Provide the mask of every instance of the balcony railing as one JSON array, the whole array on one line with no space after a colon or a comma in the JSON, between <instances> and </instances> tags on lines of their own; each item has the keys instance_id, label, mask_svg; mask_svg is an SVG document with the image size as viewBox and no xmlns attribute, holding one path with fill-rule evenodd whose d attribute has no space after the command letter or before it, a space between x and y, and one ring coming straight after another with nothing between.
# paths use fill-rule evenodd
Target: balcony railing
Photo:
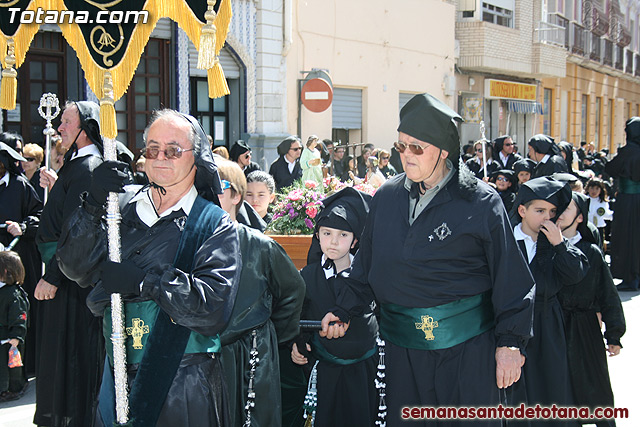
<instances>
[{"instance_id":1,"label":"balcony railing","mask_svg":"<svg viewBox=\"0 0 640 427\"><path fill-rule=\"evenodd\" d=\"M538 26L535 30L537 37L538 42L557 45L563 47L565 46L565 28L561 26L547 22L543 21L539 21Z\"/></svg>"},{"instance_id":2,"label":"balcony railing","mask_svg":"<svg viewBox=\"0 0 640 427\"><path fill-rule=\"evenodd\" d=\"M588 51L587 44L588 39L587 36L588 34L583 26L576 22L571 22L567 30L568 32L568 48L572 54L583 55Z\"/></svg>"},{"instance_id":3,"label":"balcony railing","mask_svg":"<svg viewBox=\"0 0 640 427\"><path fill-rule=\"evenodd\" d=\"M633 51L629 50L630 49L626 49L624 50L625 54L625 73L632 74L633 74L634 58L634 56Z\"/></svg>"},{"instance_id":4,"label":"balcony railing","mask_svg":"<svg viewBox=\"0 0 640 427\"><path fill-rule=\"evenodd\" d=\"M602 62L604 65L613 66L613 44L610 40L603 38L602 37L603 53Z\"/></svg>"}]
</instances>

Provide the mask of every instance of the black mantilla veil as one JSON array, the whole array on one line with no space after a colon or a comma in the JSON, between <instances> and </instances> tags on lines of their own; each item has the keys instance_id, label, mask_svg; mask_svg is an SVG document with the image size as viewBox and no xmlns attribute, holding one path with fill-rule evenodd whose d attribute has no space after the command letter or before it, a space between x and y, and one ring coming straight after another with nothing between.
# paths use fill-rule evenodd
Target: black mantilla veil
<instances>
[{"instance_id":1,"label":"black mantilla veil","mask_svg":"<svg viewBox=\"0 0 640 427\"><path fill-rule=\"evenodd\" d=\"M22 173L19 168L16 164L16 162L21 161L26 161L26 159L16 151L8 145L0 141L0 161L8 172L13 175L19 175Z\"/></svg>"}]
</instances>

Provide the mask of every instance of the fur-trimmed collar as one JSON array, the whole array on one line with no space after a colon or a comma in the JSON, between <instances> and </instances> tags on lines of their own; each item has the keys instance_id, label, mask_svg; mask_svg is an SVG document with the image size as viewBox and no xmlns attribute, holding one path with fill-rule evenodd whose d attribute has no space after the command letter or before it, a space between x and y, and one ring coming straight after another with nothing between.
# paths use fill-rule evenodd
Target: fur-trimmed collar
<instances>
[{"instance_id":1,"label":"fur-trimmed collar","mask_svg":"<svg viewBox=\"0 0 640 427\"><path fill-rule=\"evenodd\" d=\"M468 200L472 199L473 195L476 191L478 183L478 179L476 177L464 163L460 157L458 165L458 186L460 193L463 199Z\"/></svg>"}]
</instances>

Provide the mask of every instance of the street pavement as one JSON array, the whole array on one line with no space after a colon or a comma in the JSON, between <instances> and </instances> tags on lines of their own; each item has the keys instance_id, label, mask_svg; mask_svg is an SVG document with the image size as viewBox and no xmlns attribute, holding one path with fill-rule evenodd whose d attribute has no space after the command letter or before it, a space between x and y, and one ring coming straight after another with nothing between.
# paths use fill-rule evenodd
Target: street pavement
<instances>
[{"instance_id":1,"label":"street pavement","mask_svg":"<svg viewBox=\"0 0 640 427\"><path fill-rule=\"evenodd\" d=\"M627 326L627 331L622 340L623 348L619 356L609 358L609 367L617 408L629 408L629 419L616 419L617 427L635 427L640 426L640 406L637 388L640 383L640 370L639 366L640 352L640 298L640 292L621 292L620 296L623 303ZM35 408L35 380L32 379L25 395L18 401L0 403L0 427L30 427L34 425L32 421Z\"/></svg>"}]
</instances>

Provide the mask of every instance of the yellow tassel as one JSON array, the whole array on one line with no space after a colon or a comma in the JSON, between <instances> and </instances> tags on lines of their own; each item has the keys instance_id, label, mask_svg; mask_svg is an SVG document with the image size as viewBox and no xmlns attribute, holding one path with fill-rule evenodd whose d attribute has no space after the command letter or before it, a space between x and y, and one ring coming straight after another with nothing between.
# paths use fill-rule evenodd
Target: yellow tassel
<instances>
[{"instance_id":1,"label":"yellow tassel","mask_svg":"<svg viewBox=\"0 0 640 427\"><path fill-rule=\"evenodd\" d=\"M7 38L7 55L4 61L6 65L6 68L2 70L2 79L0 87L0 108L8 110L12 110L16 108L17 80L17 71L12 67L16 64L15 51L15 45L12 38Z\"/></svg>"},{"instance_id":2,"label":"yellow tassel","mask_svg":"<svg viewBox=\"0 0 640 427\"><path fill-rule=\"evenodd\" d=\"M117 128L116 115L114 105L112 80L110 71L106 71L104 75L103 96L100 100L100 127L101 135L107 138L114 139L117 137Z\"/></svg>"},{"instance_id":3,"label":"yellow tassel","mask_svg":"<svg viewBox=\"0 0 640 427\"><path fill-rule=\"evenodd\" d=\"M214 67L207 70L208 82L209 98L219 98L226 95L230 95L230 91L221 65L218 58L216 56Z\"/></svg>"},{"instance_id":4,"label":"yellow tassel","mask_svg":"<svg viewBox=\"0 0 640 427\"><path fill-rule=\"evenodd\" d=\"M217 30L216 37L216 45L215 54L219 55L220 51L224 45L226 40L230 24L232 17L232 13L231 0L222 0L219 10L215 19L215 25Z\"/></svg>"},{"instance_id":5,"label":"yellow tassel","mask_svg":"<svg viewBox=\"0 0 640 427\"><path fill-rule=\"evenodd\" d=\"M213 8L217 0L208 0L208 11L205 13L206 23L201 30L200 41L198 48L199 50L197 68L200 69L209 69L214 67L216 54L216 27L213 22L215 21L216 14Z\"/></svg>"}]
</instances>

